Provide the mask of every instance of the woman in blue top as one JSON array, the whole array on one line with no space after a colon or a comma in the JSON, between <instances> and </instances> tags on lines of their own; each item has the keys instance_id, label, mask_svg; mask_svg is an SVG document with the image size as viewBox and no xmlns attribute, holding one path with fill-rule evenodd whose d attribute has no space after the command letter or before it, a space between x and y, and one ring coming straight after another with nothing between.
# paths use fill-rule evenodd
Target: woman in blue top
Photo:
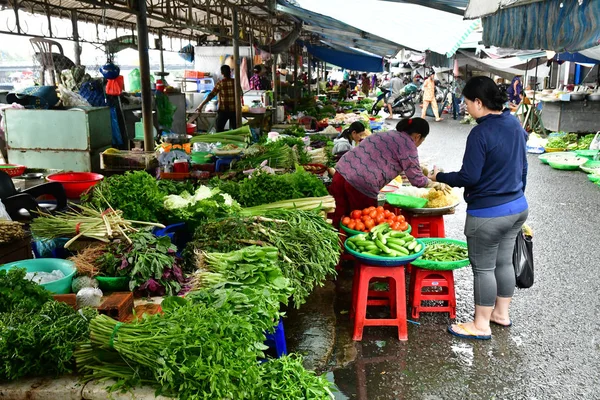
<instances>
[{"instance_id":1,"label":"woman in blue top","mask_svg":"<svg viewBox=\"0 0 600 400\"><path fill-rule=\"evenodd\" d=\"M475 321L448 326L449 332L460 337L483 339L491 339L490 322L506 327L511 326L509 307L515 286L515 274L512 262L512 256L517 234L528 217L528 205L524 194L527 173L526 142L527 135L517 119L507 110L502 111L505 98L491 78L475 77L468 81L463 91L468 113L477 120L477 125L468 136L462 167L458 172L442 173L434 170L429 178L456 187L465 187L464 197L468 205L465 232L467 239L469 256L474 275Z\"/></svg>"}]
</instances>

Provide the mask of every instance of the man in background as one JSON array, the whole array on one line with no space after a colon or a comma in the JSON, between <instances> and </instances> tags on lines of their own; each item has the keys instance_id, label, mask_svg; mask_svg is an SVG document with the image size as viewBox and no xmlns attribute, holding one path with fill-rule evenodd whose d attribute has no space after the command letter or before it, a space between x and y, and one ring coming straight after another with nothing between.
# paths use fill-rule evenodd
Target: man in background
<instances>
[{"instance_id":1,"label":"man in background","mask_svg":"<svg viewBox=\"0 0 600 400\"><path fill-rule=\"evenodd\" d=\"M400 75L401 74L397 73L393 75L393 78L389 82L389 88L390 92L389 96L387 100L388 115L387 119L393 119L393 113L392 106L395 101L401 94L402 90L404 87L404 83L402 79L401 80Z\"/></svg>"},{"instance_id":2,"label":"man in background","mask_svg":"<svg viewBox=\"0 0 600 400\"><path fill-rule=\"evenodd\" d=\"M197 107L196 112L201 112L205 105L209 102L216 96L218 96L218 108L216 122L216 132L223 132L226 124L229 120L229 129L236 129L237 125L235 103L235 92L234 79L231 78L231 68L227 65L223 65L221 68L221 73L223 77L200 105Z\"/></svg>"}]
</instances>

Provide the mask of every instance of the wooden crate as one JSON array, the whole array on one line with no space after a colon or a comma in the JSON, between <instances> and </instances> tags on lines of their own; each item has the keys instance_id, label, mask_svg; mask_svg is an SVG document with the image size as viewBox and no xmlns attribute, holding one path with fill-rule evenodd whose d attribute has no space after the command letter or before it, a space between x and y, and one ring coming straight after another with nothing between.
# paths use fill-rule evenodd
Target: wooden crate
<instances>
[{"instance_id":1,"label":"wooden crate","mask_svg":"<svg viewBox=\"0 0 600 400\"><path fill-rule=\"evenodd\" d=\"M103 297L101 305L97 309L99 314L103 314L122 322L127 321L131 321L133 316L133 294L130 292L115 292ZM53 295L53 297L56 301L60 301L65 303L77 310L76 299L76 294L72 293L71 294Z\"/></svg>"}]
</instances>

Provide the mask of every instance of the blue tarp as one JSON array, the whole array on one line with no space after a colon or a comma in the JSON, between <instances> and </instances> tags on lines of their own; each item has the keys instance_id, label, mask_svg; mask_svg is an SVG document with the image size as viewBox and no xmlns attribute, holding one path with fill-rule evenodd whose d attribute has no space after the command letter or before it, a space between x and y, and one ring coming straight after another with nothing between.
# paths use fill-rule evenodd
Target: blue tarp
<instances>
[{"instance_id":1,"label":"blue tarp","mask_svg":"<svg viewBox=\"0 0 600 400\"><path fill-rule=\"evenodd\" d=\"M579 53L574 53L564 52L562 53L557 53L553 59L555 61L560 63L567 62L571 62L589 64L596 64L600 63L600 60L595 59L587 57Z\"/></svg>"},{"instance_id":2,"label":"blue tarp","mask_svg":"<svg viewBox=\"0 0 600 400\"><path fill-rule=\"evenodd\" d=\"M542 49L560 52L568 51L575 52L597 46L600 42L600 0L583 0L581 5L576 0L547 0L530 4L503 9L492 15L482 19L484 31L483 38L485 46L493 46L518 49Z\"/></svg>"},{"instance_id":3,"label":"blue tarp","mask_svg":"<svg viewBox=\"0 0 600 400\"><path fill-rule=\"evenodd\" d=\"M306 43L300 42L300 45L305 46L310 54L317 58L330 64L350 70L368 72L383 72L384 68L383 58L374 56L364 55L353 53L344 52L326 47L322 46L316 46Z\"/></svg>"}]
</instances>

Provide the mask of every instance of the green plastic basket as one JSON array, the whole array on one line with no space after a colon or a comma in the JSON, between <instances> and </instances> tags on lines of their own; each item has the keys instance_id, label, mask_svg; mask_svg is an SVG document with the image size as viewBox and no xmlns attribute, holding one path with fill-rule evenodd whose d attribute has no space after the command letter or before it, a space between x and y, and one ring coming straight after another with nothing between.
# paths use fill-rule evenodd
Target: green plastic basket
<instances>
[{"instance_id":1,"label":"green plastic basket","mask_svg":"<svg viewBox=\"0 0 600 400\"><path fill-rule=\"evenodd\" d=\"M415 209L423 208L427 204L428 200L423 198L408 196L392 193L388 193L386 196L386 201L390 204L400 208L407 208Z\"/></svg>"},{"instance_id":2,"label":"green plastic basket","mask_svg":"<svg viewBox=\"0 0 600 400\"><path fill-rule=\"evenodd\" d=\"M568 170L570 171L577 170L583 165L588 163L586 162L581 160L581 158L573 158L572 163L568 163L564 160L559 160L553 161L553 159L550 159L549 162L550 167L560 170Z\"/></svg>"},{"instance_id":3,"label":"green plastic basket","mask_svg":"<svg viewBox=\"0 0 600 400\"><path fill-rule=\"evenodd\" d=\"M600 152L600 150L576 150L575 152L579 157L583 157L587 158L591 160Z\"/></svg>"},{"instance_id":4,"label":"green plastic basket","mask_svg":"<svg viewBox=\"0 0 600 400\"><path fill-rule=\"evenodd\" d=\"M420 258L411 263L413 266L424 269L433 270L453 270L461 268L470 265L469 259L447 262L441 262L428 260L424 260ZM467 248L467 243L465 242L451 239L439 238L425 238L420 240L427 246L437 244L452 244L457 245L461 247Z\"/></svg>"},{"instance_id":5,"label":"green plastic basket","mask_svg":"<svg viewBox=\"0 0 600 400\"><path fill-rule=\"evenodd\" d=\"M65 276L60 279L40 285L50 292L57 294L67 294L71 292L71 284L76 271L76 269L73 262L67 260L54 258L36 258L8 263L0 266L0 270L9 270L15 268L24 268L28 272L46 272L50 273L54 270L61 270Z\"/></svg>"},{"instance_id":6,"label":"green plastic basket","mask_svg":"<svg viewBox=\"0 0 600 400\"><path fill-rule=\"evenodd\" d=\"M344 246L347 252L348 252L358 260L363 262L364 264L378 266L400 266L408 264L412 262L418 258L422 256L426 248L426 244L424 243L423 239L414 239L423 246L420 252L408 256L402 257L384 257L373 255L368 255L355 251L351 249L347 246L347 239L344 243Z\"/></svg>"},{"instance_id":7,"label":"green plastic basket","mask_svg":"<svg viewBox=\"0 0 600 400\"><path fill-rule=\"evenodd\" d=\"M344 232L345 232L350 236L348 237L354 236L359 234L363 234L366 232L356 231L358 230L353 230L345 226L341 223L340 222L340 226ZM412 230L412 228L410 224L408 224L408 226L407 230L403 231L404 232L410 234Z\"/></svg>"},{"instance_id":8,"label":"green plastic basket","mask_svg":"<svg viewBox=\"0 0 600 400\"><path fill-rule=\"evenodd\" d=\"M591 182L596 183L600 181L600 175L593 174L589 174L588 177L588 178Z\"/></svg>"},{"instance_id":9,"label":"green plastic basket","mask_svg":"<svg viewBox=\"0 0 600 400\"><path fill-rule=\"evenodd\" d=\"M106 277L98 276L94 278L97 279L100 289L107 292L124 291L129 291L129 285L130 277Z\"/></svg>"},{"instance_id":10,"label":"green plastic basket","mask_svg":"<svg viewBox=\"0 0 600 400\"><path fill-rule=\"evenodd\" d=\"M556 152L554 153L545 153L538 156L538 159L544 164L549 164L549 160L555 157L570 157L568 156L576 157L577 155L573 152Z\"/></svg>"}]
</instances>

